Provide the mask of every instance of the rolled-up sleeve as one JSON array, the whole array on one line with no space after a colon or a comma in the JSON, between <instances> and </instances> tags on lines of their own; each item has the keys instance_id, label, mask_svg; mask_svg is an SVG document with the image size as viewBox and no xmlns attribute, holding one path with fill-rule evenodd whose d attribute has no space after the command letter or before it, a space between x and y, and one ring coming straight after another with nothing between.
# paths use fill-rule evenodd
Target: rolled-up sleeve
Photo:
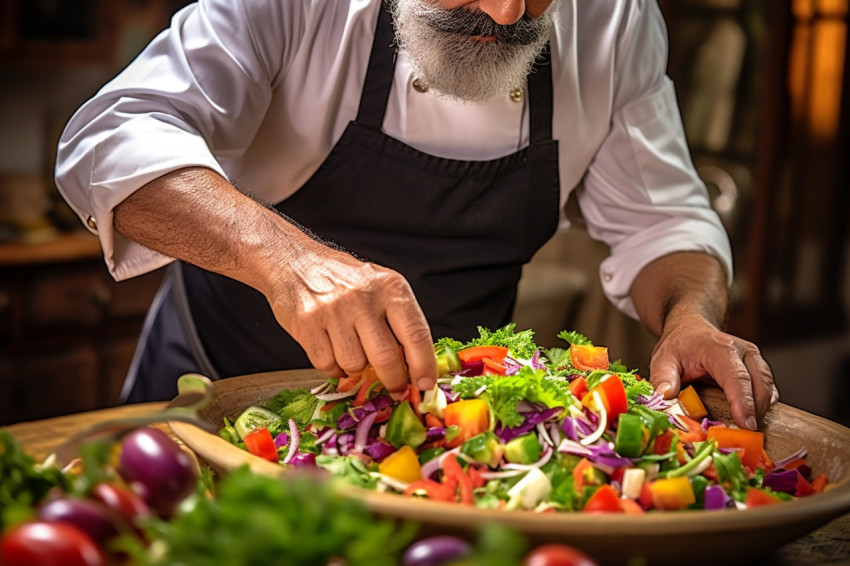
<instances>
[{"instance_id":1,"label":"rolled-up sleeve","mask_svg":"<svg viewBox=\"0 0 850 566\"><path fill-rule=\"evenodd\" d=\"M631 22L620 50L624 54L618 74L624 80L617 88L610 130L588 170L578 197L591 236L608 244L612 253L599 265L603 291L617 308L636 319L637 315L629 294L633 282L645 265L662 256L679 251L701 251L717 257L725 268L730 284L732 276L732 254L728 236L718 216L711 207L705 186L697 174L690 156L672 82L665 74L666 54L666 39L660 14L652 2L644 3L646 10Z\"/></svg>"},{"instance_id":2,"label":"rolled-up sleeve","mask_svg":"<svg viewBox=\"0 0 850 566\"><path fill-rule=\"evenodd\" d=\"M116 279L124 279L149 271L168 263L170 259L127 239L113 230L113 209L141 186L167 173L189 166L207 167L225 176L221 161L240 154L250 142L263 117L271 95L271 84L282 61L269 59L264 53L286 53L283 38L277 46L257 45L246 2L213 0L191 5L175 15L169 28L163 32L124 70L73 115L59 140L55 181L60 192L87 227L99 236L108 268ZM285 37L284 31L266 36Z\"/></svg>"}]
</instances>

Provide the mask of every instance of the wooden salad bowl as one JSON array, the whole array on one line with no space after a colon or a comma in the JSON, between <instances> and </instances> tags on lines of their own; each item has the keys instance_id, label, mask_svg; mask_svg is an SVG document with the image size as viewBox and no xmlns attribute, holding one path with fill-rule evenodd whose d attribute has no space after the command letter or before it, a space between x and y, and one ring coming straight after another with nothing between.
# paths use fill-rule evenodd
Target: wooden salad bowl
<instances>
[{"instance_id":1,"label":"wooden salad bowl","mask_svg":"<svg viewBox=\"0 0 850 566\"><path fill-rule=\"evenodd\" d=\"M422 536L439 533L473 537L484 523L498 523L518 531L532 544L559 542L579 547L602 564L739 564L761 557L850 511L850 428L778 402L768 413L762 426L767 454L777 461L804 447L808 450L807 463L815 473L826 473L834 487L822 493L779 505L745 510L652 512L642 516L628 516L620 514L592 515L581 513L541 513L483 509L352 488L345 491L360 499L377 515L415 521L420 525ZM219 429L225 417L233 420L248 406L261 403L283 389L312 388L327 379L316 370L293 370L242 376L215 382L213 400L200 414L203 419ZM216 472L223 473L246 464L257 472L272 475L284 473L281 466L253 456L215 435L183 422L169 422L173 432ZM712 419L732 423L731 413L723 392L716 387L702 386L698 391Z\"/></svg>"}]
</instances>

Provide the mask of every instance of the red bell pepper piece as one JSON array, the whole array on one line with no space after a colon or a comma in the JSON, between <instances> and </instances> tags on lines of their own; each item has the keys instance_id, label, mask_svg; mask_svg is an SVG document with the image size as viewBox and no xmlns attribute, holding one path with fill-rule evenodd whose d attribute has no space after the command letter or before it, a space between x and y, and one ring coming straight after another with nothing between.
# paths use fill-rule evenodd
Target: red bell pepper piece
<instances>
[{"instance_id":1,"label":"red bell pepper piece","mask_svg":"<svg viewBox=\"0 0 850 566\"><path fill-rule=\"evenodd\" d=\"M606 410L609 422L615 419L621 414L626 412L628 408L625 389L620 378L614 375L610 375L605 378L582 398L582 404L593 409L599 409L594 407L593 393L598 391Z\"/></svg>"},{"instance_id":2,"label":"red bell pepper piece","mask_svg":"<svg viewBox=\"0 0 850 566\"><path fill-rule=\"evenodd\" d=\"M446 485L429 479L421 479L409 483L404 495L411 496L418 491L424 491L428 499L436 501L452 502L454 499L454 495Z\"/></svg>"},{"instance_id":3,"label":"red bell pepper piece","mask_svg":"<svg viewBox=\"0 0 850 566\"><path fill-rule=\"evenodd\" d=\"M488 357L483 357L482 361L484 365L483 375L505 375L507 370L505 364L500 360L495 360Z\"/></svg>"},{"instance_id":4,"label":"red bell pepper piece","mask_svg":"<svg viewBox=\"0 0 850 566\"><path fill-rule=\"evenodd\" d=\"M482 361L485 357L493 361L502 361L510 351L507 347L492 345L483 345L481 346L474 346L461 350L457 352L458 357L464 365Z\"/></svg>"},{"instance_id":5,"label":"red bell pepper piece","mask_svg":"<svg viewBox=\"0 0 850 566\"><path fill-rule=\"evenodd\" d=\"M378 379L377 374L371 365L367 365L362 374L361 385L353 403L354 406L362 406L367 400L372 391L382 386Z\"/></svg>"},{"instance_id":6,"label":"red bell pepper piece","mask_svg":"<svg viewBox=\"0 0 850 566\"><path fill-rule=\"evenodd\" d=\"M246 447L249 453L258 457L277 463L280 459L273 439L270 432L267 428L260 428L252 431L243 438Z\"/></svg>"},{"instance_id":7,"label":"red bell pepper piece","mask_svg":"<svg viewBox=\"0 0 850 566\"><path fill-rule=\"evenodd\" d=\"M569 385L569 388L571 392L577 399L581 400L588 392L588 390L585 377L581 376L572 381Z\"/></svg>"},{"instance_id":8,"label":"red bell pepper piece","mask_svg":"<svg viewBox=\"0 0 850 566\"><path fill-rule=\"evenodd\" d=\"M795 495L797 497L802 497L814 494L815 492L814 488L810 482L805 479L801 473L797 469L797 483Z\"/></svg>"},{"instance_id":9,"label":"red bell pepper piece","mask_svg":"<svg viewBox=\"0 0 850 566\"><path fill-rule=\"evenodd\" d=\"M473 484L471 479L463 470L457 460L455 455L451 454L443 460L443 464L444 482L450 485L455 484L460 492L460 503L467 505L473 505Z\"/></svg>"}]
</instances>

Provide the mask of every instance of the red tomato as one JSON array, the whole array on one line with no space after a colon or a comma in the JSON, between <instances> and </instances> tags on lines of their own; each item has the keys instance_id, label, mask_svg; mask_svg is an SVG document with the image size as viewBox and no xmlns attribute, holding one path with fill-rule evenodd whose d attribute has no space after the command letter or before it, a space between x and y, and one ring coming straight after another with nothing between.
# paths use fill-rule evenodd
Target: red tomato
<instances>
[{"instance_id":1,"label":"red tomato","mask_svg":"<svg viewBox=\"0 0 850 566\"><path fill-rule=\"evenodd\" d=\"M0 541L0 562L5 566L104 566L108 563L105 555L92 538L79 528L68 523L60 522L49 523L39 521L20 524L5 533Z\"/></svg>"},{"instance_id":2,"label":"red tomato","mask_svg":"<svg viewBox=\"0 0 850 566\"><path fill-rule=\"evenodd\" d=\"M581 551L573 547L563 544L551 543L540 546L529 552L524 559L523 566L598 566L597 562Z\"/></svg>"},{"instance_id":3,"label":"red tomato","mask_svg":"<svg viewBox=\"0 0 850 566\"><path fill-rule=\"evenodd\" d=\"M270 432L266 427L254 430L247 434L243 440L248 451L253 455L275 463L279 462L279 456L272 436Z\"/></svg>"},{"instance_id":4,"label":"red tomato","mask_svg":"<svg viewBox=\"0 0 850 566\"><path fill-rule=\"evenodd\" d=\"M610 365L607 348L588 345L578 345L574 344L570 346L570 356L574 367L582 371L607 370Z\"/></svg>"},{"instance_id":5,"label":"red tomato","mask_svg":"<svg viewBox=\"0 0 850 566\"><path fill-rule=\"evenodd\" d=\"M782 502L779 498L772 495L760 489L754 488L749 488L746 495L745 503L748 508L755 508L770 505L778 504Z\"/></svg>"},{"instance_id":6,"label":"red tomato","mask_svg":"<svg viewBox=\"0 0 850 566\"><path fill-rule=\"evenodd\" d=\"M604 484L593 493L584 506L583 511L591 513L618 513L623 511L620 503L620 499L615 489L608 484Z\"/></svg>"}]
</instances>

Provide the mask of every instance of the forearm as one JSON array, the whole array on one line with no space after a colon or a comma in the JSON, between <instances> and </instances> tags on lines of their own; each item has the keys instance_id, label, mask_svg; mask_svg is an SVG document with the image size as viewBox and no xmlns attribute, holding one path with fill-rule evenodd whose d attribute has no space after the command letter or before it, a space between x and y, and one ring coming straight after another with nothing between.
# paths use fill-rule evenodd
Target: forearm
<instances>
[{"instance_id":1,"label":"forearm","mask_svg":"<svg viewBox=\"0 0 850 566\"><path fill-rule=\"evenodd\" d=\"M647 328L656 335L661 335L666 323L672 319L684 319L695 316L700 317L718 329L723 327L728 305L728 292L724 268L718 260L710 255L698 252L680 252L664 256L647 265L640 273L633 283L630 294L640 319Z\"/></svg>"},{"instance_id":2,"label":"forearm","mask_svg":"<svg viewBox=\"0 0 850 566\"><path fill-rule=\"evenodd\" d=\"M163 254L232 278L265 292L272 279L272 266L290 265L303 245L318 245L297 228L275 213L237 190L218 174L206 168L186 168L163 176L145 185L114 209L114 228L124 236Z\"/></svg>"},{"instance_id":3,"label":"forearm","mask_svg":"<svg viewBox=\"0 0 850 566\"><path fill-rule=\"evenodd\" d=\"M287 219L235 189L225 179L209 169L191 168L169 173L145 185L114 209L114 228L124 236L161 253L245 283L265 295L279 324L304 348L313 366L334 377L363 370L368 361L389 391L399 397L407 389L409 376L422 383L421 389L432 389L437 370L429 327L407 281L395 271L363 261L314 239Z\"/></svg>"}]
</instances>

